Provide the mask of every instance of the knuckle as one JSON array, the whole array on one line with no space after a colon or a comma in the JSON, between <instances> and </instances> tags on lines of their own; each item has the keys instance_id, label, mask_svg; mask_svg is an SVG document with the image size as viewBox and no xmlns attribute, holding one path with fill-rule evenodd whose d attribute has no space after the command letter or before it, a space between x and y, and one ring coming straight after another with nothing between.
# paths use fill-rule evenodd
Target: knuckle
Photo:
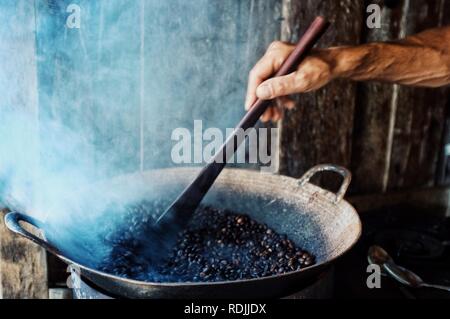
<instances>
[{"instance_id":1,"label":"knuckle","mask_svg":"<svg viewBox=\"0 0 450 319\"><path fill-rule=\"evenodd\" d=\"M283 56L275 56L273 59L273 64L275 68L276 69L277 69L284 63L285 59Z\"/></svg>"},{"instance_id":2,"label":"knuckle","mask_svg":"<svg viewBox=\"0 0 450 319\"><path fill-rule=\"evenodd\" d=\"M306 76L305 72L297 72L294 79L296 84L297 85L298 85L305 81L306 80Z\"/></svg>"},{"instance_id":3,"label":"knuckle","mask_svg":"<svg viewBox=\"0 0 450 319\"><path fill-rule=\"evenodd\" d=\"M309 71L305 69L306 70L303 70L299 72L297 72L295 79L302 82L308 80L309 76Z\"/></svg>"},{"instance_id":4,"label":"knuckle","mask_svg":"<svg viewBox=\"0 0 450 319\"><path fill-rule=\"evenodd\" d=\"M305 59L301 66L301 68L302 70L307 71L311 69L315 69L317 66L315 58L309 58Z\"/></svg>"},{"instance_id":5,"label":"knuckle","mask_svg":"<svg viewBox=\"0 0 450 319\"><path fill-rule=\"evenodd\" d=\"M282 49L285 45L282 41L274 41L269 45L268 50L269 51L278 50Z\"/></svg>"},{"instance_id":6,"label":"knuckle","mask_svg":"<svg viewBox=\"0 0 450 319\"><path fill-rule=\"evenodd\" d=\"M275 81L277 82L273 83L273 87L272 89L273 95L278 95L276 96L283 95L284 95L286 91L287 87L287 85L286 81Z\"/></svg>"},{"instance_id":7,"label":"knuckle","mask_svg":"<svg viewBox=\"0 0 450 319\"><path fill-rule=\"evenodd\" d=\"M274 87L273 83L268 83L267 86L267 88L269 92L269 96L272 97L274 96Z\"/></svg>"},{"instance_id":8,"label":"knuckle","mask_svg":"<svg viewBox=\"0 0 450 319\"><path fill-rule=\"evenodd\" d=\"M297 72L295 77L294 78L294 86L297 91L302 91L309 86L309 77L307 73L303 72Z\"/></svg>"},{"instance_id":9,"label":"knuckle","mask_svg":"<svg viewBox=\"0 0 450 319\"><path fill-rule=\"evenodd\" d=\"M271 67L276 70L277 69L283 64L285 60L285 56L281 54L280 55L278 51L269 51L267 55L267 62L270 63Z\"/></svg>"},{"instance_id":10,"label":"knuckle","mask_svg":"<svg viewBox=\"0 0 450 319\"><path fill-rule=\"evenodd\" d=\"M256 66L254 67L249 71L249 75L248 75L250 80L253 80L257 78L258 70Z\"/></svg>"}]
</instances>

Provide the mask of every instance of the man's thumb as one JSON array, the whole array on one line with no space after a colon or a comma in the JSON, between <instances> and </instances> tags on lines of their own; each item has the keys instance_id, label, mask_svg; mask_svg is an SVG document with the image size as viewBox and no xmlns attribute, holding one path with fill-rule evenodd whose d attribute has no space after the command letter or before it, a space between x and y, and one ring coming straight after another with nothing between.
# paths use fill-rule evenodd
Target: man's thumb
<instances>
[{"instance_id":1,"label":"man's thumb","mask_svg":"<svg viewBox=\"0 0 450 319\"><path fill-rule=\"evenodd\" d=\"M294 93L295 89L295 85L294 74L290 74L288 75L274 78L266 81L259 85L256 91L257 97L264 100L271 99L287 95Z\"/></svg>"}]
</instances>

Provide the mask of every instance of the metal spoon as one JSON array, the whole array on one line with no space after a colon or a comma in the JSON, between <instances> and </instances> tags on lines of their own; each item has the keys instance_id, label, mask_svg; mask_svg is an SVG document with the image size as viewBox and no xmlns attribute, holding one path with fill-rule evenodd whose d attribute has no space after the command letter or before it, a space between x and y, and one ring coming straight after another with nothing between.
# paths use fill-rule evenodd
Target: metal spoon
<instances>
[{"instance_id":1,"label":"metal spoon","mask_svg":"<svg viewBox=\"0 0 450 319\"><path fill-rule=\"evenodd\" d=\"M423 279L413 272L398 265L394 261L390 255L382 248L378 246L373 246L369 248L368 259L369 263L373 264L377 264L383 267L384 271L399 282L410 287L417 288L433 288L443 290L450 292L450 287L441 285L430 284L423 281Z\"/></svg>"}]
</instances>

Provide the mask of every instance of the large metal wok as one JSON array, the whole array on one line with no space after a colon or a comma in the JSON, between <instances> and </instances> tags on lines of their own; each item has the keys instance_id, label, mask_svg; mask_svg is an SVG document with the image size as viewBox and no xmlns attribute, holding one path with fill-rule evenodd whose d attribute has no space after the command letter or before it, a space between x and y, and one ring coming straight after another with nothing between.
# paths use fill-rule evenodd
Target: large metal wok
<instances>
[{"instance_id":1,"label":"large metal wok","mask_svg":"<svg viewBox=\"0 0 450 319\"><path fill-rule=\"evenodd\" d=\"M97 243L88 241L81 244L82 250L77 254L69 250L83 241L84 225L73 225L72 232L74 242L72 246L62 245L58 240L57 231L46 226L46 224L31 217L15 212L8 213L5 218L6 224L9 229L31 240L57 256L80 272L83 277L98 287L115 296L129 298L243 298L278 297L290 294L319 274L332 262L351 248L357 241L361 232L361 223L356 211L343 197L348 187L351 177L349 171L344 168L329 164L317 166L308 171L300 180L284 176L267 174L254 171L231 169L224 170L204 200L203 204L250 215L253 219L266 224L277 232L287 234L290 239L316 256L316 264L302 270L256 279L208 283L154 283L126 279L96 270L92 262L95 257L95 252L89 252ZM169 203L195 175L196 170L188 168L149 171L120 177L108 182L107 187L130 185L137 200L167 197ZM343 176L342 186L336 194L309 183L311 177L320 171L333 171ZM42 230L43 239L22 228L21 221ZM157 180L158 188L153 186ZM96 185L95 189L102 189Z\"/></svg>"}]
</instances>

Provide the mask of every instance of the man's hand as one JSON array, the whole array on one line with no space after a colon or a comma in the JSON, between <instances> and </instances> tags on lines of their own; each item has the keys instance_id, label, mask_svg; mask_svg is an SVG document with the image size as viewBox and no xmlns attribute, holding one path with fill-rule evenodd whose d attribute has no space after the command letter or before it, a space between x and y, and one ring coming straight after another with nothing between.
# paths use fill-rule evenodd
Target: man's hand
<instances>
[{"instance_id":1,"label":"man's hand","mask_svg":"<svg viewBox=\"0 0 450 319\"><path fill-rule=\"evenodd\" d=\"M259 61L250 72L245 106L247 110L251 107L258 98L266 100L278 98L273 104L264 114L261 119L264 122L269 120L278 121L281 117L281 107L285 107L289 109L294 107L294 102L285 96L297 93L303 93L318 89L325 85L333 79L332 70L332 65L324 58L326 54L321 54L321 50L316 50L301 63L296 71L288 75L265 80L275 73L293 50L296 46L280 42L273 42L269 47L263 58Z\"/></svg>"},{"instance_id":2,"label":"man's hand","mask_svg":"<svg viewBox=\"0 0 450 319\"><path fill-rule=\"evenodd\" d=\"M285 76L269 79L280 67L294 49L293 45L277 42L272 43L263 57L250 72L245 106L248 110L257 99L275 99L273 105L263 114L261 121L271 120L276 121L281 118L281 106L288 108L294 107L294 102L286 97L292 94L308 92L321 88L332 80L338 78L360 81L372 80L413 86L430 87L437 87L450 84L450 26L428 30L395 42L377 43L371 43L357 46L339 47L315 50L301 63L296 71Z\"/></svg>"}]
</instances>

